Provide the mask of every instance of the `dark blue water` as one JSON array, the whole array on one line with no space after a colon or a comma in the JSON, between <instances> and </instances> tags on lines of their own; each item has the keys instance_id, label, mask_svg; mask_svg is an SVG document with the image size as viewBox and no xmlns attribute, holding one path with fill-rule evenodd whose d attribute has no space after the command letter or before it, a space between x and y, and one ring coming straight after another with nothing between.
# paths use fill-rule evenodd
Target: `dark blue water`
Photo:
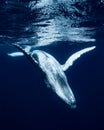
<instances>
[{"instance_id":1,"label":"dark blue water","mask_svg":"<svg viewBox=\"0 0 104 130\"><path fill-rule=\"evenodd\" d=\"M104 47L103 43L104 39L104 2L102 1L71 1L47 1L42 2L38 1L22 0L14 0L16 1L8 0L0 0L0 6L1 10L0 11L0 130L42 130L85 130L83 129L92 130L104 130L104 85L103 81L104 75L104 53L103 49ZM96 46L96 49L92 51L87 53L77 60L74 64L66 73L69 82L77 101L77 109L72 109L66 104L55 94L51 90L47 88L39 72L28 60L25 56L21 57L12 58L7 55L9 53L19 51L12 44L19 44L20 46L27 45L31 46L33 49L36 48L43 50L49 53L55 57L62 65L70 55L77 51L86 47Z\"/></svg>"}]
</instances>

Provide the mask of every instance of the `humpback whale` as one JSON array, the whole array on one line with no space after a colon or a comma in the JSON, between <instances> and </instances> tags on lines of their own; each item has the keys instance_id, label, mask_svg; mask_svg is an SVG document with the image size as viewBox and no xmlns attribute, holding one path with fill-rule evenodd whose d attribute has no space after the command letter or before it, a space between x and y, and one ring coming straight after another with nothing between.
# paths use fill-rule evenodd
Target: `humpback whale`
<instances>
[{"instance_id":1,"label":"humpback whale","mask_svg":"<svg viewBox=\"0 0 104 130\"><path fill-rule=\"evenodd\" d=\"M44 74L44 82L46 83L47 87L51 88L60 98L72 108L76 108L76 100L72 91L68 83L67 76L66 78L65 72L71 65L72 67L73 62L77 59L83 54L92 50L95 49L95 46L89 47L79 51L75 53L71 56L68 59L64 65L62 65L51 55L44 51L40 50L33 50L31 53L31 49L28 47L24 49L21 46L17 45L13 45L17 48L22 52L17 52L8 54L9 56L13 56L12 57L25 55L31 62L41 70L42 74Z\"/></svg>"}]
</instances>

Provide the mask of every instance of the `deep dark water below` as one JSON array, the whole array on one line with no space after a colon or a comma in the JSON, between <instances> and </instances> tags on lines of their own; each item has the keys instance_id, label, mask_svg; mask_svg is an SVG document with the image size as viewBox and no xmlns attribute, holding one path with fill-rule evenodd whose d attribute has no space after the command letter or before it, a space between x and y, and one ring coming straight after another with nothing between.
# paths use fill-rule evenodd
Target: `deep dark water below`
<instances>
[{"instance_id":1,"label":"deep dark water below","mask_svg":"<svg viewBox=\"0 0 104 130\"><path fill-rule=\"evenodd\" d=\"M72 129L70 130L79 129L77 130L86 129L91 129L102 130L104 127L103 123L104 111L104 97L103 93L104 89L103 90L104 82L103 84L104 60L103 62L104 55L103 48L99 46L92 52L83 56L79 60L70 70L66 73L71 87L74 92L77 102L77 107L75 110L71 109L63 102L49 89L47 89L39 73L38 72L25 57L20 57L13 59L5 54L5 50L8 46L1 46L0 51L1 51L0 60L0 88L0 125L1 129L38 129L60 129L65 130ZM9 46L8 49L9 52Z\"/></svg>"},{"instance_id":2,"label":"deep dark water below","mask_svg":"<svg viewBox=\"0 0 104 130\"><path fill-rule=\"evenodd\" d=\"M77 109L71 109L59 98L51 90L47 88L38 70L30 63L26 57L21 57L13 58L8 56L7 53L18 50L10 44L14 42L18 39L25 42L26 40L26 35L29 40L24 44L29 44L29 42L34 40L38 41L45 40L43 35L44 29L41 27L47 27L44 23L39 23L34 29L30 29L28 33L24 34L23 29L25 25L23 26L24 23L23 18L21 23L20 19L24 17L27 21L26 26L33 22L37 22L32 17L32 15L28 21L29 10L28 12L26 7L26 12L22 10L23 1L27 6L28 0L26 4L23 0L20 8L23 12L23 16L20 16L18 10L16 11L17 8L14 8L8 12L6 16L10 15L11 18L14 17L14 14L17 13L17 19L6 19L8 20L4 22L8 22L9 28L2 23L0 26L0 38L1 42L0 47L0 130L7 130L11 129L16 130L69 130L104 130L104 85L103 81L104 75L104 54L103 47L104 49L103 40L104 42L103 34L104 32L103 21L101 17L94 22L94 25L96 29L95 35L90 36L97 40L93 43L89 40L88 44L84 41L81 43L73 40L64 36L68 34L74 36L68 31L64 32L64 28L67 24L60 26L60 24L54 27L52 23L52 28L56 28L58 31L51 30L51 26L48 26L49 30L46 28L47 31L45 37L46 37L45 42L50 42L47 36L53 35L53 42L56 40L56 44L45 46L39 47L56 57L60 63L64 63L69 56L75 52L85 47L89 46L96 45L96 49L84 55L76 61L72 67L66 72L67 78L68 76L68 81L74 93L77 103ZM81 7L77 5L80 11L78 15L82 12L83 8L79 8ZM85 22L85 25L90 26L91 22ZM40 35L34 39L28 38L34 36ZM102 12L103 7L102 5L98 12ZM15 12L11 17L10 13L13 13L13 9ZM49 31L53 31L53 33L48 35ZM57 38L58 37L60 42L57 42ZM16 22L16 20L18 21L19 18L20 23ZM78 37L82 36L83 28L80 36ZM34 34L34 30L38 32ZM23 38L19 38L21 34ZM40 26L41 29L36 29ZM13 21L15 24L11 25ZM58 33L56 37L56 39L54 36ZM45 43L43 41L40 45ZM10 8L15 5L14 3ZM39 31L43 29L43 32ZM89 35L87 32L85 35ZM64 41L64 38L68 40ZM72 44L66 44L70 42ZM70 31L71 28L68 26ZM0 7L5 7L4 5ZM93 16L94 16L94 14L90 14ZM10 23L7 21L10 20ZM96 8L98 9L98 5ZM74 15L76 14L74 11ZM84 14L85 12L81 13ZM97 16L97 11L96 15Z\"/></svg>"}]
</instances>

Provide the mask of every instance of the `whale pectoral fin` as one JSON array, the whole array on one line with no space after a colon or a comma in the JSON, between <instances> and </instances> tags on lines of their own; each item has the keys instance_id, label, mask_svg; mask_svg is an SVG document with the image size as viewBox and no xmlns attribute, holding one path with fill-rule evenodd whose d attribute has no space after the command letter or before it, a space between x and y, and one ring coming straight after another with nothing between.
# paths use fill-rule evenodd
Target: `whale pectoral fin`
<instances>
[{"instance_id":1,"label":"whale pectoral fin","mask_svg":"<svg viewBox=\"0 0 104 130\"><path fill-rule=\"evenodd\" d=\"M86 53L96 48L96 46L92 46L94 47L89 47L81 50L75 53L69 57L67 61L66 61L64 65L61 65L61 66L64 72L65 71L69 68L69 67L73 65L74 61L78 59L81 55Z\"/></svg>"},{"instance_id":2,"label":"whale pectoral fin","mask_svg":"<svg viewBox=\"0 0 104 130\"><path fill-rule=\"evenodd\" d=\"M22 46L15 44L12 45L14 46L19 50L22 52L18 52L8 53L8 55L14 57L21 56L25 55L29 60L30 61L34 64L36 63L37 65L38 63L36 56L35 59L33 56L34 52L35 51L31 52L31 48L33 47L29 46Z\"/></svg>"},{"instance_id":3,"label":"whale pectoral fin","mask_svg":"<svg viewBox=\"0 0 104 130\"><path fill-rule=\"evenodd\" d=\"M12 45L14 46L19 50L21 51L19 52L20 51L9 53L8 52L8 56L15 57L24 56L25 55L29 55L29 54L31 47L29 46L22 47L22 46L15 44Z\"/></svg>"},{"instance_id":4,"label":"whale pectoral fin","mask_svg":"<svg viewBox=\"0 0 104 130\"><path fill-rule=\"evenodd\" d=\"M23 56L25 55L21 52L11 52L13 53L9 53L6 55L13 57L18 57Z\"/></svg>"}]
</instances>

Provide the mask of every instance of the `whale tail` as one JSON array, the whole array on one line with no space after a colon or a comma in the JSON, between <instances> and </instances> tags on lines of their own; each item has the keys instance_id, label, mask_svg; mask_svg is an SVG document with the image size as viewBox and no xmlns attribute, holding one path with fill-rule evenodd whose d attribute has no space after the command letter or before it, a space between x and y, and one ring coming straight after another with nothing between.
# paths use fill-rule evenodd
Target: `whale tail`
<instances>
[{"instance_id":1,"label":"whale tail","mask_svg":"<svg viewBox=\"0 0 104 130\"><path fill-rule=\"evenodd\" d=\"M69 68L69 67L73 65L74 61L78 59L78 57L79 59L81 55L86 53L96 48L95 46L91 46L93 47L89 47L81 50L71 55L65 63L66 64L62 65L61 66L64 72L65 71Z\"/></svg>"}]
</instances>

